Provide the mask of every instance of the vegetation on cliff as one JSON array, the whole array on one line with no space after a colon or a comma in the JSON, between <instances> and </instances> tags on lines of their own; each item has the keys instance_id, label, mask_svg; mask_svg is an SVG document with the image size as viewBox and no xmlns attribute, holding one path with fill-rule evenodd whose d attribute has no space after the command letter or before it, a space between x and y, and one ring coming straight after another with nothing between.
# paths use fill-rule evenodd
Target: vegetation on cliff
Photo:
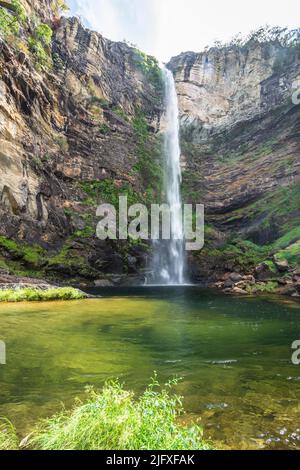
<instances>
[{"instance_id":1,"label":"vegetation on cliff","mask_svg":"<svg viewBox=\"0 0 300 470\"><path fill-rule=\"evenodd\" d=\"M52 56L51 45L53 33L53 28L61 13L68 11L66 3L62 0L53 0L51 6L53 13L53 23L50 25L42 22L36 15L28 16L21 0L11 0L4 2L0 2L0 35L4 40L8 40L16 50L31 56L34 61L36 67L39 71L43 67L50 69L52 66Z\"/></svg>"},{"instance_id":2,"label":"vegetation on cliff","mask_svg":"<svg viewBox=\"0 0 300 470\"><path fill-rule=\"evenodd\" d=\"M162 71L156 58L148 55L138 49L135 49L134 60L135 65L142 70L142 71L146 76L155 89L158 95L158 102L162 98L164 85L163 80Z\"/></svg>"}]
</instances>

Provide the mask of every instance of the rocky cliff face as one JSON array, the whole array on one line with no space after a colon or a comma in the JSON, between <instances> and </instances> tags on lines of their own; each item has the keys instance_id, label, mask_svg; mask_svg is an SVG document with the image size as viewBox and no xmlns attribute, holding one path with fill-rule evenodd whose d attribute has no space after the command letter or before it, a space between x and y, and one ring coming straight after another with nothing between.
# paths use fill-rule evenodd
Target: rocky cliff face
<instances>
[{"instance_id":1,"label":"rocky cliff face","mask_svg":"<svg viewBox=\"0 0 300 470\"><path fill-rule=\"evenodd\" d=\"M199 54L188 52L172 59L169 65L175 76L179 99L182 142L183 190L185 199L190 202L201 202L205 204L207 228L205 249L197 257L200 277L219 278L222 271L231 270L245 271L266 258L272 264L272 256L280 249L285 249L299 240L300 203L300 106L291 100L300 77L299 47L288 47L272 42L254 42L242 47L238 46L214 48Z\"/></svg>"},{"instance_id":2,"label":"rocky cliff face","mask_svg":"<svg viewBox=\"0 0 300 470\"><path fill-rule=\"evenodd\" d=\"M150 246L129 242L103 243L95 237L97 205L102 202L117 203L119 194L127 194L130 202L154 203L161 195L162 163L160 135L163 107L163 86L158 65L154 59L122 43L114 43L84 28L76 18L61 19L51 0L0 0L0 274L42 276L72 282L83 280L100 285L142 275ZM289 45L274 41L251 40L247 44L213 48L200 54L188 52L172 59L169 65L175 76L179 96L183 177L183 194L185 201L204 203L206 208L206 246L190 258L196 280L215 281L223 278L230 288L228 276L233 270L247 275L251 282L253 273L259 278L278 282L278 270L286 276L290 265L299 269L300 175L300 105L291 99L300 78L299 43ZM243 289L243 280L236 272L232 277L242 283L238 288Z\"/></svg>"},{"instance_id":3,"label":"rocky cliff face","mask_svg":"<svg viewBox=\"0 0 300 470\"><path fill-rule=\"evenodd\" d=\"M162 93L160 71L155 60L122 43L114 43L93 32L84 29L76 18L58 20L52 11L50 0L36 2L27 0L23 4L27 11L19 21L19 31L2 31L0 47L0 268L5 272L40 275L97 279L107 274L121 274L134 273L144 264L146 247L102 243L94 237L96 225L95 213L97 205L102 202L114 202L119 192L126 194L135 202L146 200L150 193L154 198L159 192L157 173L160 173L160 150L157 137L162 105ZM53 32L52 41L48 41L38 33L38 25L49 25ZM153 157L150 166L148 157L150 150Z\"/></svg>"}]
</instances>

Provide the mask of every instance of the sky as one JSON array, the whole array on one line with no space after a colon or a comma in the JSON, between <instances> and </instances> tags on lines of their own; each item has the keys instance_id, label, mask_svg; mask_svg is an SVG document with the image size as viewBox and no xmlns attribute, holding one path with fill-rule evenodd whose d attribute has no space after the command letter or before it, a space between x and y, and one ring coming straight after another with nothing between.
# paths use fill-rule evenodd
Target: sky
<instances>
[{"instance_id":1,"label":"sky","mask_svg":"<svg viewBox=\"0 0 300 470\"><path fill-rule=\"evenodd\" d=\"M161 61L167 61L173 56L186 51L200 52L206 46L212 45L216 40L227 41L240 32L245 36L254 29L267 24L271 26L284 26L295 28L300 26L300 4L299 0L196 0L67 0L72 14L79 15L86 26L101 33L107 38L118 41L126 40L131 43L136 45L142 50L157 57Z\"/></svg>"}]
</instances>

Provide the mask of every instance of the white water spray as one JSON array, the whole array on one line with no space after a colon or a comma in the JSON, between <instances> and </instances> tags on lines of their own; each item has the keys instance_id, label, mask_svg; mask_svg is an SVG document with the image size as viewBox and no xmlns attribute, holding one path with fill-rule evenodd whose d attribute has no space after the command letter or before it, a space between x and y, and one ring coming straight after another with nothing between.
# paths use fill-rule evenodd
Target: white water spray
<instances>
[{"instance_id":1,"label":"white water spray","mask_svg":"<svg viewBox=\"0 0 300 470\"><path fill-rule=\"evenodd\" d=\"M165 67L163 71L165 86L166 115L165 150L165 157L164 186L166 198L165 202L169 205L171 213L171 236L170 240L164 240L154 243L153 279L154 283L164 285L180 285L184 284L185 255L184 244L184 234L182 216L182 204L180 187L181 185L181 172L180 159L181 153L179 135L179 118L178 101L175 82L172 72Z\"/></svg>"}]
</instances>

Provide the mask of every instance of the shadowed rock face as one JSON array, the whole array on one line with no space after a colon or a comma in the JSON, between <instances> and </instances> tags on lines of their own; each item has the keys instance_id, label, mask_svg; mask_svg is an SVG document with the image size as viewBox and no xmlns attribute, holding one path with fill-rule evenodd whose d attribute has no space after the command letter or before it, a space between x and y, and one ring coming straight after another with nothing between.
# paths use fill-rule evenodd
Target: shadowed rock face
<instances>
[{"instance_id":1,"label":"shadowed rock face","mask_svg":"<svg viewBox=\"0 0 300 470\"><path fill-rule=\"evenodd\" d=\"M34 13L54 29L51 47L47 51L54 64L49 68L38 67L33 53L5 40L0 40L0 235L9 239L14 238L20 245L39 245L53 256L68 247L67 256L46 269L63 275L98 278L104 273L127 273L127 253L130 248L101 242L94 237L97 220L95 216L97 203L109 202L110 192L124 187L141 200L149 184L141 170L141 142L136 126L137 115L142 115L143 133L143 151L158 145L157 133L159 129L162 106L162 92L159 80L153 81L145 68L137 51L122 43L115 43L105 39L101 35L84 29L77 18L62 19L52 24L53 13L50 7L50 0L41 2L27 1L25 5L28 18ZM23 272L30 268L22 257L22 253L13 253L0 245L0 270L2 264L7 272L7 261L20 262ZM111 186L102 188L105 194L93 192L94 181L111 182ZM81 265L77 270L64 265L73 255ZM25 45L32 30L24 28L20 39ZM137 262L137 266L145 261L145 254L136 256L136 247L132 253ZM35 270L40 270L44 260L40 260ZM133 267L131 271L135 273L137 268Z\"/></svg>"},{"instance_id":2,"label":"shadowed rock face","mask_svg":"<svg viewBox=\"0 0 300 470\"><path fill-rule=\"evenodd\" d=\"M53 10L51 6L52 1L48 0L23 0L22 4L24 5L26 12L29 16L32 15L36 15L40 18L45 22L50 22L52 19L54 14Z\"/></svg>"}]
</instances>

